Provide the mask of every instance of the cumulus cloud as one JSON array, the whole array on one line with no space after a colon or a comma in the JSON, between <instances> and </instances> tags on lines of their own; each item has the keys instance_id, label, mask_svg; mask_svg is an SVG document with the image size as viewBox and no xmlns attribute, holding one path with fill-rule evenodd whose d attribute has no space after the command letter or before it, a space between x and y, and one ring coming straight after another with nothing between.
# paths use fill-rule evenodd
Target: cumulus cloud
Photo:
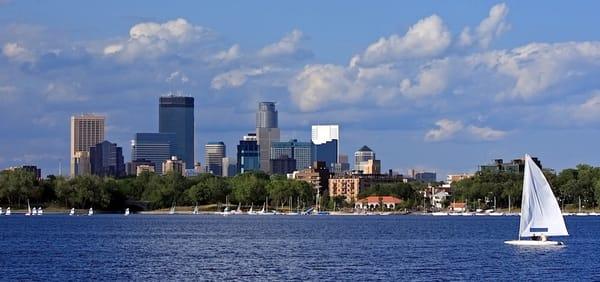
<instances>
[{"instance_id":1,"label":"cumulus cloud","mask_svg":"<svg viewBox=\"0 0 600 282\"><path fill-rule=\"evenodd\" d=\"M493 40L501 35L509 29L510 27L506 20L509 10L505 2L494 6L490 9L488 17L482 20L473 32L470 27L465 27L459 37L458 44L462 46L468 46L476 44L483 48L487 48Z\"/></svg>"},{"instance_id":2,"label":"cumulus cloud","mask_svg":"<svg viewBox=\"0 0 600 282\"><path fill-rule=\"evenodd\" d=\"M249 77L259 76L274 70L269 67L263 67L261 68L245 68L237 69L225 72L217 75L212 79L211 84L211 88L218 90L229 88L237 88L245 84Z\"/></svg>"},{"instance_id":3,"label":"cumulus cloud","mask_svg":"<svg viewBox=\"0 0 600 282\"><path fill-rule=\"evenodd\" d=\"M332 101L340 103L350 103L355 101L361 97L363 90L357 85L348 70L340 66L329 64L324 65L308 65L297 75L291 81L288 87L292 99L299 107L303 111L312 111L322 107Z\"/></svg>"},{"instance_id":4,"label":"cumulus cloud","mask_svg":"<svg viewBox=\"0 0 600 282\"><path fill-rule=\"evenodd\" d=\"M217 61L224 62L229 62L237 59L240 58L241 54L240 47L238 44L235 44L226 50L224 50L216 54L214 57Z\"/></svg>"},{"instance_id":5,"label":"cumulus cloud","mask_svg":"<svg viewBox=\"0 0 600 282\"><path fill-rule=\"evenodd\" d=\"M186 83L190 80L189 79L183 72L179 71L173 71L165 80L166 82L173 83L178 82L182 83Z\"/></svg>"},{"instance_id":6,"label":"cumulus cloud","mask_svg":"<svg viewBox=\"0 0 600 282\"><path fill-rule=\"evenodd\" d=\"M425 135L425 141L434 142L442 141L447 140L453 137L460 131L465 127L460 121L455 121L447 119L443 119L435 122L437 128L429 130Z\"/></svg>"},{"instance_id":7,"label":"cumulus cloud","mask_svg":"<svg viewBox=\"0 0 600 282\"><path fill-rule=\"evenodd\" d=\"M429 142L437 142L449 140L459 136L468 137L480 141L495 141L503 138L507 135L506 131L499 130L488 127L480 127L473 125L465 126L462 121L457 120L441 119L435 123L437 127L426 132L424 139Z\"/></svg>"},{"instance_id":8,"label":"cumulus cloud","mask_svg":"<svg viewBox=\"0 0 600 282\"><path fill-rule=\"evenodd\" d=\"M451 35L447 28L440 17L436 15L432 15L419 21L408 30L404 36L394 34L386 38L381 38L376 42L368 46L360 58L361 62L367 64L376 64L396 60L410 58L423 58L435 56L440 54L447 49L451 42ZM356 64L356 59L354 59L351 65Z\"/></svg>"},{"instance_id":9,"label":"cumulus cloud","mask_svg":"<svg viewBox=\"0 0 600 282\"><path fill-rule=\"evenodd\" d=\"M478 127L473 125L469 125L467 129L470 134L474 137L479 140L489 141L493 141L498 140L504 138L507 134L507 132L505 131L493 129L489 127Z\"/></svg>"},{"instance_id":10,"label":"cumulus cloud","mask_svg":"<svg viewBox=\"0 0 600 282\"><path fill-rule=\"evenodd\" d=\"M172 48L208 37L210 32L207 28L190 24L186 19L180 18L162 23L150 22L145 22L134 25L130 30L128 39L119 41L108 45L102 50L105 56L118 56L123 59L130 60L140 57L154 57L162 55Z\"/></svg>"},{"instance_id":11,"label":"cumulus cloud","mask_svg":"<svg viewBox=\"0 0 600 282\"><path fill-rule=\"evenodd\" d=\"M33 56L30 51L20 44L15 42L7 42L9 43L5 43L2 49L2 54L9 59L12 60L20 62L32 61L33 60Z\"/></svg>"},{"instance_id":12,"label":"cumulus cloud","mask_svg":"<svg viewBox=\"0 0 600 282\"><path fill-rule=\"evenodd\" d=\"M302 48L301 44L305 37L302 31L294 29L277 42L266 46L260 50L259 49L258 56L265 58L288 57L302 57L310 55L310 52L307 50Z\"/></svg>"},{"instance_id":13,"label":"cumulus cloud","mask_svg":"<svg viewBox=\"0 0 600 282\"><path fill-rule=\"evenodd\" d=\"M407 79L403 79L401 82L401 92L409 97L417 98L439 94L446 89L451 69L448 58L434 61L430 64L423 66L414 81Z\"/></svg>"},{"instance_id":14,"label":"cumulus cloud","mask_svg":"<svg viewBox=\"0 0 600 282\"><path fill-rule=\"evenodd\" d=\"M591 94L587 99L587 100L580 104L575 106L571 107L570 112L571 116L577 120L584 121L600 121L600 90L594 90Z\"/></svg>"}]
</instances>

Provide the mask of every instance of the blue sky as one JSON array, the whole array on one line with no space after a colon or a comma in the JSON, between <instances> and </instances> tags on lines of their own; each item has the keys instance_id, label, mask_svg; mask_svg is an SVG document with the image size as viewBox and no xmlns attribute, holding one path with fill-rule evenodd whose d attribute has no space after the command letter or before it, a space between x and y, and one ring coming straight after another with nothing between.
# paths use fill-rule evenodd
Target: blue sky
<instances>
[{"instance_id":1,"label":"blue sky","mask_svg":"<svg viewBox=\"0 0 600 282\"><path fill-rule=\"evenodd\" d=\"M545 166L560 169L583 163L598 164L595 144L600 135L600 57L599 2L593 1L518 1L288 1L1 1L0 6L0 125L0 167L31 163L40 165L46 174L57 173L58 163L69 166L69 116L87 111L107 115L107 139L124 147L126 160L130 157L129 141L134 133L157 131L157 97L174 90L196 97L196 159L203 161L203 144L212 141L226 141L229 156L233 156L238 139L253 130L255 105L261 100L277 100L283 137L309 140L312 123L340 123L342 152L350 155L363 144L369 145L382 161L382 166L403 172L411 168L434 170L441 174L474 171L478 165L494 158L515 158L526 153L538 156Z\"/></svg>"}]
</instances>

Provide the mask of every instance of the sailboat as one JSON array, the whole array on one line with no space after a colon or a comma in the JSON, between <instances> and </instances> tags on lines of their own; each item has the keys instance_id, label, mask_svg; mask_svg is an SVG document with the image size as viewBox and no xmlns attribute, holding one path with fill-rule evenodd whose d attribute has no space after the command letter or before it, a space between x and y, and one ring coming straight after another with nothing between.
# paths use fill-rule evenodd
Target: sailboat
<instances>
[{"instance_id":1,"label":"sailboat","mask_svg":"<svg viewBox=\"0 0 600 282\"><path fill-rule=\"evenodd\" d=\"M90 209L88 211L88 216L92 216L94 213L93 209L91 206Z\"/></svg>"},{"instance_id":2,"label":"sailboat","mask_svg":"<svg viewBox=\"0 0 600 282\"><path fill-rule=\"evenodd\" d=\"M130 215L130 211L129 208L126 208L125 211L124 216L129 216Z\"/></svg>"},{"instance_id":3,"label":"sailboat","mask_svg":"<svg viewBox=\"0 0 600 282\"><path fill-rule=\"evenodd\" d=\"M169 211L170 216L171 215L175 214L175 202L173 202L172 206Z\"/></svg>"},{"instance_id":4,"label":"sailboat","mask_svg":"<svg viewBox=\"0 0 600 282\"><path fill-rule=\"evenodd\" d=\"M26 212L25 216L31 216L32 214L32 210L29 203L29 200L27 200L28 205L27 214Z\"/></svg>"},{"instance_id":5,"label":"sailboat","mask_svg":"<svg viewBox=\"0 0 600 282\"><path fill-rule=\"evenodd\" d=\"M31 215L35 216L36 214L37 216L37 209L38 208L34 207L33 206Z\"/></svg>"},{"instance_id":6,"label":"sailboat","mask_svg":"<svg viewBox=\"0 0 600 282\"><path fill-rule=\"evenodd\" d=\"M581 197L578 198L579 205L578 209L578 213L576 213L576 216L588 216L588 213L582 212L581 199Z\"/></svg>"},{"instance_id":7,"label":"sailboat","mask_svg":"<svg viewBox=\"0 0 600 282\"><path fill-rule=\"evenodd\" d=\"M39 216L43 215L43 211L42 207L38 207L37 211L37 215Z\"/></svg>"},{"instance_id":8,"label":"sailboat","mask_svg":"<svg viewBox=\"0 0 600 282\"><path fill-rule=\"evenodd\" d=\"M192 214L197 215L199 213L199 209L197 203L196 204L192 213Z\"/></svg>"},{"instance_id":9,"label":"sailboat","mask_svg":"<svg viewBox=\"0 0 600 282\"><path fill-rule=\"evenodd\" d=\"M2 207L0 207L0 215L4 214L3 213Z\"/></svg>"},{"instance_id":10,"label":"sailboat","mask_svg":"<svg viewBox=\"0 0 600 282\"><path fill-rule=\"evenodd\" d=\"M73 208L72 207L69 213L69 216L74 216L75 214L75 209Z\"/></svg>"},{"instance_id":11,"label":"sailboat","mask_svg":"<svg viewBox=\"0 0 600 282\"><path fill-rule=\"evenodd\" d=\"M562 242L548 240L547 236L567 236L569 235L559 206L549 184L541 170L528 154L526 155L521 208L521 213L519 235L519 240L504 241L505 243L513 245L530 246L542 246L563 245ZM526 238L528 237L533 240L521 240L521 238Z\"/></svg>"},{"instance_id":12,"label":"sailboat","mask_svg":"<svg viewBox=\"0 0 600 282\"><path fill-rule=\"evenodd\" d=\"M11 214L11 208L9 207L8 206L5 214L6 216L10 216Z\"/></svg>"},{"instance_id":13,"label":"sailboat","mask_svg":"<svg viewBox=\"0 0 600 282\"><path fill-rule=\"evenodd\" d=\"M253 210L253 204L252 202L251 207L247 213L249 215L256 215L257 213L257 212Z\"/></svg>"}]
</instances>

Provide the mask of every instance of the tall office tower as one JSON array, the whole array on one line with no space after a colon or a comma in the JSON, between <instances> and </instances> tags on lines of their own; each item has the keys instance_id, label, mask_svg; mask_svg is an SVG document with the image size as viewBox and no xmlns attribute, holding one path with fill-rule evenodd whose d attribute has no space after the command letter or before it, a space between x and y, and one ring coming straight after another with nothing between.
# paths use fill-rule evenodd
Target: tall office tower
<instances>
[{"instance_id":1,"label":"tall office tower","mask_svg":"<svg viewBox=\"0 0 600 282\"><path fill-rule=\"evenodd\" d=\"M194 156L194 97L184 97L169 95L171 96L160 97L159 104L159 133L175 133L175 145L173 153L186 164L186 169L194 169Z\"/></svg>"},{"instance_id":2,"label":"tall office tower","mask_svg":"<svg viewBox=\"0 0 600 282\"><path fill-rule=\"evenodd\" d=\"M271 172L270 165L270 153L271 143L274 142L279 141L280 137L280 131L278 127L278 113L275 107L275 102L260 102L256 116L256 121L257 127L256 131L257 137L257 141L259 148L259 157L260 161L259 165L261 170L267 172Z\"/></svg>"},{"instance_id":3,"label":"tall office tower","mask_svg":"<svg viewBox=\"0 0 600 282\"><path fill-rule=\"evenodd\" d=\"M355 152L355 163L354 170L360 171L364 171L368 161L371 160L375 160L375 154L369 147L365 145Z\"/></svg>"},{"instance_id":4,"label":"tall office tower","mask_svg":"<svg viewBox=\"0 0 600 282\"><path fill-rule=\"evenodd\" d=\"M312 163L314 158L313 151L313 147L311 142L300 142L295 139L293 139L287 142L272 142L271 147L271 160L277 160L289 158L295 160L295 170L299 170L304 169L310 167Z\"/></svg>"},{"instance_id":5,"label":"tall office tower","mask_svg":"<svg viewBox=\"0 0 600 282\"><path fill-rule=\"evenodd\" d=\"M323 161L328 169L332 168L332 164L338 163L339 159L338 155L339 151L339 125L313 125L312 128L311 140L315 147L315 152L314 150L315 157L315 161Z\"/></svg>"},{"instance_id":6,"label":"tall office tower","mask_svg":"<svg viewBox=\"0 0 600 282\"><path fill-rule=\"evenodd\" d=\"M249 133L248 135L244 136L237 146L237 173L243 173L249 171L255 171L259 170L260 166L259 153L259 148L257 142L256 133Z\"/></svg>"},{"instance_id":7,"label":"tall office tower","mask_svg":"<svg viewBox=\"0 0 600 282\"><path fill-rule=\"evenodd\" d=\"M90 172L89 152L91 147L103 141L105 137L105 117L96 115L86 114L85 115L73 116L71 118L71 145L70 152L71 158L70 175L72 176L82 175Z\"/></svg>"},{"instance_id":8,"label":"tall office tower","mask_svg":"<svg viewBox=\"0 0 600 282\"><path fill-rule=\"evenodd\" d=\"M175 145L176 135L173 133L136 133L134 139L132 142L131 161L142 160L148 160L152 162L156 173L161 175L163 171L162 164L163 162L170 159L175 153Z\"/></svg>"},{"instance_id":9,"label":"tall office tower","mask_svg":"<svg viewBox=\"0 0 600 282\"><path fill-rule=\"evenodd\" d=\"M222 160L222 176L225 177L231 177L236 175L237 171L236 159L234 158L224 157Z\"/></svg>"},{"instance_id":10,"label":"tall office tower","mask_svg":"<svg viewBox=\"0 0 600 282\"><path fill-rule=\"evenodd\" d=\"M208 172L212 173L214 175L223 176L223 159L226 155L226 145L222 142L210 142L205 145L205 164L208 168Z\"/></svg>"},{"instance_id":11,"label":"tall office tower","mask_svg":"<svg viewBox=\"0 0 600 282\"><path fill-rule=\"evenodd\" d=\"M90 148L90 155L91 173L103 177L114 177L116 178L125 176L125 169L124 160L121 147L118 147L116 143L112 143L108 141L104 141Z\"/></svg>"}]
</instances>

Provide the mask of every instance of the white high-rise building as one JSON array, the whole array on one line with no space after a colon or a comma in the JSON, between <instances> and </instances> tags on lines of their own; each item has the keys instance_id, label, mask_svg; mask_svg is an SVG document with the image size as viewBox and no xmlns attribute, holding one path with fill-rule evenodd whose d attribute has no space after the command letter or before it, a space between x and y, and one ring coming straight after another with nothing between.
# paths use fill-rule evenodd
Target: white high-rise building
<instances>
[{"instance_id":1,"label":"white high-rise building","mask_svg":"<svg viewBox=\"0 0 600 282\"><path fill-rule=\"evenodd\" d=\"M339 162L339 125L313 125L312 128L311 140L314 145L314 156L316 161L324 161L327 167L331 169L332 165Z\"/></svg>"},{"instance_id":2,"label":"white high-rise building","mask_svg":"<svg viewBox=\"0 0 600 282\"><path fill-rule=\"evenodd\" d=\"M70 147L71 160L70 175L73 176L89 173L89 152L91 147L105 140L105 117L97 115L85 114L86 115L74 116L71 117L71 149Z\"/></svg>"}]
</instances>

